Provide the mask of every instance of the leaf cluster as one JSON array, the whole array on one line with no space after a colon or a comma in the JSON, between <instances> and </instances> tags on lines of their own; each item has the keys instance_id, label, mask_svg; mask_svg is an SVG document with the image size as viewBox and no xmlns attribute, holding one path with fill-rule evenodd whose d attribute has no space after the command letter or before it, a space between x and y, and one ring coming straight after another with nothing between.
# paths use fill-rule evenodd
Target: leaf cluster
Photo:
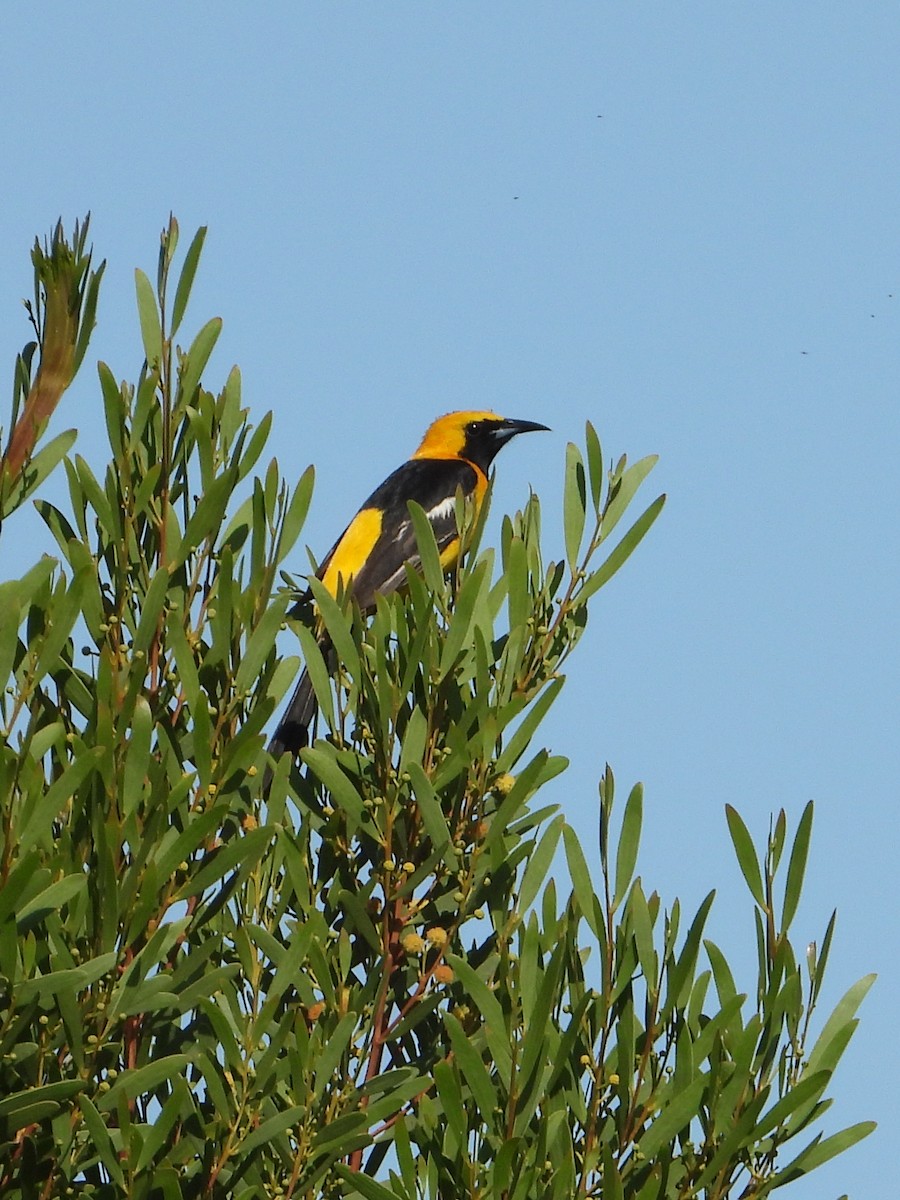
<instances>
[{"instance_id":1,"label":"leaf cluster","mask_svg":"<svg viewBox=\"0 0 900 1200\"><path fill-rule=\"evenodd\" d=\"M634 551L662 508L662 496L626 527L620 523L655 460L606 467L594 429L566 451L563 555L545 564L538 497L502 522L498 551L481 547L485 518L457 508L469 555L446 579L425 514L413 508L424 569L367 617L311 580L316 610L340 662L333 674L319 647L318 626L292 622L320 705L319 736L296 763L281 759L266 790L264 730L299 666L276 649L292 592L274 592L278 571L299 538L312 493L311 468L291 488L274 460L256 477L271 418L251 426L234 369L216 395L201 384L221 326L207 321L185 351L176 345L206 231L191 240L173 288L178 228L172 219L162 238L156 282L135 276L145 361L134 388L99 366L110 461L101 480L80 457L65 460L69 509L36 502L61 554L0 587L0 721L0 1195L445 1198L762 1196L858 1140L868 1125L825 1137L812 1131L868 981L855 985L813 1041L812 1020L835 923L801 970L789 942L809 846L811 810L804 814L785 860L786 820L778 816L761 862L738 815L729 811L730 830L756 912L759 976L752 999L738 990L723 952L703 937L712 894L688 923L635 876L643 812L642 789L632 788L619 823L611 770L599 782L600 854L594 870L564 816L537 795L567 764L539 745L540 724L564 685L562 670L585 628L590 601ZM784 1164L783 1146L808 1133L803 1148ZM557 883L563 850L572 886Z\"/></svg>"},{"instance_id":2,"label":"leaf cluster","mask_svg":"<svg viewBox=\"0 0 900 1200\"><path fill-rule=\"evenodd\" d=\"M73 446L76 434L73 429L59 435L37 453L37 444L61 398L82 363L95 322L96 309L105 262L95 271L91 271L91 253L87 248L89 217L81 224L76 221L71 246L66 239L61 220L44 246L36 239L32 254L34 273L34 300L24 302L37 339L24 347L15 364L9 440L0 457L0 526L7 515L20 506L36 489ZM31 375L36 350L39 364L33 380Z\"/></svg>"}]
</instances>

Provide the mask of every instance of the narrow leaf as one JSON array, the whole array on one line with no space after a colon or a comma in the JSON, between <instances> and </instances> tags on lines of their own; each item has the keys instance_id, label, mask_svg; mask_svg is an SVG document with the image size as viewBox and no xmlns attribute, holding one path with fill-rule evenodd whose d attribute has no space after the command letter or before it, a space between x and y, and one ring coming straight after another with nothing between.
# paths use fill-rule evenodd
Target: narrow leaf
<instances>
[{"instance_id":1,"label":"narrow leaf","mask_svg":"<svg viewBox=\"0 0 900 1200\"><path fill-rule=\"evenodd\" d=\"M139 267L135 272L135 278L138 312L145 357L149 366L156 366L160 363L162 355L162 338L160 318L153 286L145 273Z\"/></svg>"},{"instance_id":2,"label":"narrow leaf","mask_svg":"<svg viewBox=\"0 0 900 1200\"><path fill-rule=\"evenodd\" d=\"M799 902L806 868L813 818L813 804L811 800L806 806L800 820L792 849L785 886L784 905L781 927L783 932L787 932L796 912Z\"/></svg>"},{"instance_id":3,"label":"narrow leaf","mask_svg":"<svg viewBox=\"0 0 900 1200\"><path fill-rule=\"evenodd\" d=\"M736 809L727 803L726 808L726 816L730 834L742 873L754 899L761 909L765 910L766 906L760 866L750 834Z\"/></svg>"},{"instance_id":4,"label":"narrow leaf","mask_svg":"<svg viewBox=\"0 0 900 1200\"><path fill-rule=\"evenodd\" d=\"M605 541L612 532L642 483L658 461L658 455L650 455L643 458L624 471L613 494L610 498L603 516L601 541Z\"/></svg>"},{"instance_id":5,"label":"narrow leaf","mask_svg":"<svg viewBox=\"0 0 900 1200\"><path fill-rule=\"evenodd\" d=\"M417 551L421 566L421 573L429 589L436 595L441 593L443 586L443 572L433 526L421 505L411 500L406 503L414 527Z\"/></svg>"},{"instance_id":6,"label":"narrow leaf","mask_svg":"<svg viewBox=\"0 0 900 1200\"><path fill-rule=\"evenodd\" d=\"M646 535L659 515L666 501L666 496L661 494L635 522L599 568L589 574L578 594L579 601L585 601L609 581L625 563Z\"/></svg>"},{"instance_id":7,"label":"narrow leaf","mask_svg":"<svg viewBox=\"0 0 900 1200\"><path fill-rule=\"evenodd\" d=\"M182 396L187 403L193 403L194 394L200 383L202 375L221 332L223 324L221 318L213 318L206 323L197 334L182 364L180 384Z\"/></svg>"},{"instance_id":8,"label":"narrow leaf","mask_svg":"<svg viewBox=\"0 0 900 1200\"><path fill-rule=\"evenodd\" d=\"M563 509L564 536L567 562L571 571L576 569L584 529L586 510L585 471L583 459L577 445L569 442L566 451L566 464L564 484Z\"/></svg>"},{"instance_id":9,"label":"narrow leaf","mask_svg":"<svg viewBox=\"0 0 900 1200\"><path fill-rule=\"evenodd\" d=\"M452 1014L445 1012L443 1017L460 1070L470 1089L484 1121L488 1128L492 1127L494 1119L494 1109L499 1106L499 1099L481 1056L464 1031L460 1023Z\"/></svg>"},{"instance_id":10,"label":"narrow leaf","mask_svg":"<svg viewBox=\"0 0 900 1200\"><path fill-rule=\"evenodd\" d=\"M676 1135L696 1117L707 1085L706 1077L699 1077L675 1095L670 1103L666 1105L638 1142L640 1150L647 1159L652 1159L663 1147L672 1142Z\"/></svg>"},{"instance_id":11,"label":"narrow leaf","mask_svg":"<svg viewBox=\"0 0 900 1200\"><path fill-rule=\"evenodd\" d=\"M556 851L560 836L565 824L564 817L560 815L552 821L528 856L527 864L519 891L519 908L523 913L531 907L547 874Z\"/></svg>"},{"instance_id":12,"label":"narrow leaf","mask_svg":"<svg viewBox=\"0 0 900 1200\"><path fill-rule=\"evenodd\" d=\"M362 821L364 814L362 801L355 785L334 759L331 749L323 749L324 743L320 743L316 748L306 747L301 752L302 760L309 765L316 776L328 791L333 801L357 823Z\"/></svg>"},{"instance_id":13,"label":"narrow leaf","mask_svg":"<svg viewBox=\"0 0 900 1200\"><path fill-rule=\"evenodd\" d=\"M235 689L239 692L247 692L253 687L260 675L264 664L275 645L276 638L285 614L285 609L288 599L287 595L279 597L267 607L261 619L250 636L243 652L235 679Z\"/></svg>"},{"instance_id":14,"label":"narrow leaf","mask_svg":"<svg viewBox=\"0 0 900 1200\"><path fill-rule=\"evenodd\" d=\"M207 227L201 226L197 231L187 251L180 275L174 299L171 322L171 333L173 337L180 325L186 309L207 232Z\"/></svg>"},{"instance_id":15,"label":"narrow leaf","mask_svg":"<svg viewBox=\"0 0 900 1200\"><path fill-rule=\"evenodd\" d=\"M633 788L627 800L616 858L614 909L620 905L630 885L637 859L642 825L643 793L642 785L638 783Z\"/></svg>"},{"instance_id":16,"label":"narrow leaf","mask_svg":"<svg viewBox=\"0 0 900 1200\"><path fill-rule=\"evenodd\" d=\"M594 427L591 422L587 420L585 431L588 474L592 501L595 512L599 512L600 508L604 478L602 450L598 436Z\"/></svg>"},{"instance_id":17,"label":"narrow leaf","mask_svg":"<svg viewBox=\"0 0 900 1200\"><path fill-rule=\"evenodd\" d=\"M591 877L589 868L575 830L567 824L563 827L563 834L566 856L579 913L584 918L595 937L600 937L600 927L598 911L598 900Z\"/></svg>"},{"instance_id":18,"label":"narrow leaf","mask_svg":"<svg viewBox=\"0 0 900 1200\"><path fill-rule=\"evenodd\" d=\"M301 531L307 516L312 496L315 479L315 469L310 465L302 475L290 499L280 533L277 554L279 563L284 559L293 547Z\"/></svg>"},{"instance_id":19,"label":"narrow leaf","mask_svg":"<svg viewBox=\"0 0 900 1200\"><path fill-rule=\"evenodd\" d=\"M439 852L451 869L457 869L457 857L452 842L450 830L438 799L430 781L419 763L412 761L406 765L424 826L435 850Z\"/></svg>"},{"instance_id":20,"label":"narrow leaf","mask_svg":"<svg viewBox=\"0 0 900 1200\"><path fill-rule=\"evenodd\" d=\"M867 974L849 988L830 1015L809 1056L804 1074L815 1072L823 1067L833 1069L839 1056L834 1054L833 1043L843 1048L841 1036L847 1026L853 1019L859 1007L875 980L875 974Z\"/></svg>"}]
</instances>

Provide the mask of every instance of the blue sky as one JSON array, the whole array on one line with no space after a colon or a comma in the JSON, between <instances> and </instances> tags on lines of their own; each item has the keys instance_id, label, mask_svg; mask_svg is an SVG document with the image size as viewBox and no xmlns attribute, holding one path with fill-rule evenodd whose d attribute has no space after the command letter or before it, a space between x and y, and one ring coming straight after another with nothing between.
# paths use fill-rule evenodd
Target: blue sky
<instances>
[{"instance_id":1,"label":"blue sky","mask_svg":"<svg viewBox=\"0 0 900 1200\"><path fill-rule=\"evenodd\" d=\"M244 6L43 4L39 21L22 7L4 17L0 146L7 182L0 195L0 361L9 364L28 335L19 300L31 290L28 250L35 234L92 210L94 246L109 262L91 354L53 427L80 426L79 451L97 465L105 460L94 363L102 357L120 377L135 378L140 365L132 269L155 271L158 232L173 209L186 237L201 223L211 230L188 325L221 314L226 326L206 381L217 385L233 361L243 368L245 402L258 414L274 409L279 463L296 478L313 461L320 477L306 538L321 553L365 494L413 448L430 418L453 407L483 407L552 424L554 433L517 441L499 460L497 508L516 508L532 483L545 499L548 555L560 544L558 505L565 443L594 421L608 455L660 453L645 499L668 492L666 511L628 568L601 594L546 737L573 765L551 791L593 848L596 777L609 759L623 788L644 779L647 823L640 866L646 885L694 907L711 886L720 889L710 933L724 947L747 946L744 987L752 987L752 916L728 843L722 805L735 803L759 838L782 805L795 823L809 797L817 807L807 895L794 929L798 945L820 935L834 905L840 914L825 1006L869 970L880 974L835 1084L830 1127L877 1117L879 1133L790 1192L796 1198L880 1195L893 1172L898 1100L896 856L900 770L897 540L900 346L898 7L894 4L526 3L267 5L249 19ZM6 578L51 545L36 518L24 515L4 529L0 565Z\"/></svg>"}]
</instances>

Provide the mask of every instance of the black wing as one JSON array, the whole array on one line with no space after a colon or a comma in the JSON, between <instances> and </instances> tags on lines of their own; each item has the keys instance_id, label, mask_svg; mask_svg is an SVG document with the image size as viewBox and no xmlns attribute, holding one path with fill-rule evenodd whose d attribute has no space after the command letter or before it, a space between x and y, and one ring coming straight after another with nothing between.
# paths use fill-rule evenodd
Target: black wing
<instances>
[{"instance_id":1,"label":"black wing","mask_svg":"<svg viewBox=\"0 0 900 1200\"><path fill-rule=\"evenodd\" d=\"M470 464L458 459L410 459L388 477L371 495L360 510L375 509L382 513L381 531L365 560L353 576L352 590L362 609L373 606L376 595L391 593L405 581L405 563L417 569L421 562L408 506L410 499L419 504L429 516L439 551L445 550L458 535L455 511L457 488L467 495L476 488L477 473ZM321 565L318 574L322 577L343 538L342 534Z\"/></svg>"}]
</instances>

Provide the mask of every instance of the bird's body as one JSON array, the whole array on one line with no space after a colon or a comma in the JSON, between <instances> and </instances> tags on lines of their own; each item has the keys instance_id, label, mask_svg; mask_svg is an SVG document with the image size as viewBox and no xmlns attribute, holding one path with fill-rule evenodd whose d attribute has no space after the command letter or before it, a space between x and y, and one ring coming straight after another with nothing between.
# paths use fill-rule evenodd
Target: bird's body
<instances>
[{"instance_id":1,"label":"bird's body","mask_svg":"<svg viewBox=\"0 0 900 1200\"><path fill-rule=\"evenodd\" d=\"M416 452L371 494L322 562L317 574L331 595L350 590L363 611L374 606L376 595L387 595L401 587L406 577L406 565L420 567L414 527L408 507L411 500L420 505L431 523L443 567L450 570L460 554L455 501L460 491L478 513L488 485L487 473L498 450L517 433L548 428L535 422L504 419L489 411L465 411L444 415L430 426ZM315 697L305 670L269 746L270 754L296 753L308 740L308 729L315 712Z\"/></svg>"}]
</instances>

